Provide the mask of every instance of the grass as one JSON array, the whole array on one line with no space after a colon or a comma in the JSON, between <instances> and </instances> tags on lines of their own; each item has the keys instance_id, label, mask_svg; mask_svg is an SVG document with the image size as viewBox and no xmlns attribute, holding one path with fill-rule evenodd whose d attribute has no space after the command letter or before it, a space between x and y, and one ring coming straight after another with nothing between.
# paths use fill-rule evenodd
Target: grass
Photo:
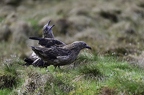
<instances>
[{"instance_id":1,"label":"grass","mask_svg":"<svg viewBox=\"0 0 144 95\"><path fill-rule=\"evenodd\" d=\"M51 70L51 72L55 80L56 81L53 81L46 86L45 89L50 89L47 91L51 91L51 93L60 94L64 95L69 93L71 95L82 95L80 94L87 95L93 95L103 93L108 90L111 95L112 93L117 94L115 95L122 93L125 95L142 95L144 92L143 88L142 88L144 85L143 69L138 68L140 67L133 66L129 64L126 62L120 62L116 59L112 57L98 57L98 59L96 60L92 60L86 59L90 61L83 65L82 63L77 66L76 68L72 69L63 68L62 70L56 69L58 70ZM51 83L51 87L50 85Z\"/></svg>"},{"instance_id":2,"label":"grass","mask_svg":"<svg viewBox=\"0 0 144 95\"><path fill-rule=\"evenodd\" d=\"M2 22L4 18L2 17L0 17L0 22Z\"/></svg>"},{"instance_id":3,"label":"grass","mask_svg":"<svg viewBox=\"0 0 144 95\"><path fill-rule=\"evenodd\" d=\"M40 35L41 36L40 30L41 32L41 27L38 26L38 20L32 19L28 19L28 22L33 26L31 27L35 30L34 31L33 35Z\"/></svg>"},{"instance_id":4,"label":"grass","mask_svg":"<svg viewBox=\"0 0 144 95\"><path fill-rule=\"evenodd\" d=\"M2 89L4 90L0 90L0 95L10 95L8 94L12 91L9 89Z\"/></svg>"},{"instance_id":5,"label":"grass","mask_svg":"<svg viewBox=\"0 0 144 95\"><path fill-rule=\"evenodd\" d=\"M60 69L56 69L52 66L51 66L47 68L40 68L31 66L27 67L23 66L22 67L23 61L18 58L16 58L10 61L11 64L4 65L4 67L0 69L4 70L3 71L15 76L17 81L17 86L10 90L6 88L0 90L0 95L7 95L13 93L11 92L17 93L18 89L22 90L24 86L24 88L26 88L24 85L28 77L34 80L35 79L39 76L39 77L42 76L47 75L51 78L46 79L42 79L47 82L42 86L38 86L39 79L36 83L34 81L33 86L34 84L36 88L35 88L34 92L25 92L28 93L32 93L30 94L38 93L38 92L44 95L50 94L59 95L82 95L80 94L87 95L98 95L96 94L105 95L106 92L109 95L117 95L121 94L126 95L143 95L144 93L144 88L143 90L144 84L144 69L140 68L137 66L131 65L124 61L120 61L116 58L112 57L106 57L94 55L90 53L86 53L84 50L84 53L81 53L78 58L75 62L75 67L71 66L65 66ZM29 86L33 82L31 81L27 86ZM0 65L4 64L6 63L0 63L2 64Z\"/></svg>"}]
</instances>

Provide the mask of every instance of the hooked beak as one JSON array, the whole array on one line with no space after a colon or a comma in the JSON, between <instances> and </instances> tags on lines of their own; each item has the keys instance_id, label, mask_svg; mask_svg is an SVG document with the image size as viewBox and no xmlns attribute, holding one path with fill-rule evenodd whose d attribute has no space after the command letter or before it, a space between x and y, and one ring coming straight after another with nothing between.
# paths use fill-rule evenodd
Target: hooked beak
<instances>
[{"instance_id":1,"label":"hooked beak","mask_svg":"<svg viewBox=\"0 0 144 95\"><path fill-rule=\"evenodd\" d=\"M85 47L91 50L92 48L89 46L87 46Z\"/></svg>"}]
</instances>

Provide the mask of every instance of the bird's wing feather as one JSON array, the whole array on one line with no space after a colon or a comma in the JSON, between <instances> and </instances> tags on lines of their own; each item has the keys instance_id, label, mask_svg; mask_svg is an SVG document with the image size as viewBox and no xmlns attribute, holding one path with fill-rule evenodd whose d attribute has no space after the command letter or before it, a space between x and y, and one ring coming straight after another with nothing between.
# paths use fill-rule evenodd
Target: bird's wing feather
<instances>
[{"instance_id":1,"label":"bird's wing feather","mask_svg":"<svg viewBox=\"0 0 144 95\"><path fill-rule=\"evenodd\" d=\"M52 46L56 46L54 45L59 46L57 45L63 46L66 44L62 42L53 38L47 38L33 37L29 37L29 39L36 40L40 41L39 42L38 44L42 46L44 46L48 48Z\"/></svg>"},{"instance_id":2,"label":"bird's wing feather","mask_svg":"<svg viewBox=\"0 0 144 95\"><path fill-rule=\"evenodd\" d=\"M57 59L58 56L68 56L70 52L69 50L56 47L54 47L52 48L47 51L45 51L46 55L49 57L51 58L49 59Z\"/></svg>"},{"instance_id":3,"label":"bird's wing feather","mask_svg":"<svg viewBox=\"0 0 144 95\"><path fill-rule=\"evenodd\" d=\"M51 38L43 38L43 39L39 41L39 44L48 48L52 46L58 46L59 45L64 46L66 44L58 40Z\"/></svg>"},{"instance_id":4,"label":"bird's wing feather","mask_svg":"<svg viewBox=\"0 0 144 95\"><path fill-rule=\"evenodd\" d=\"M62 62L68 60L70 56L57 56L57 59Z\"/></svg>"},{"instance_id":5,"label":"bird's wing feather","mask_svg":"<svg viewBox=\"0 0 144 95\"><path fill-rule=\"evenodd\" d=\"M57 56L68 56L69 55L71 51L70 50L57 47L48 48L40 47L34 47L33 50L38 56L40 56L44 57L48 59L57 59Z\"/></svg>"},{"instance_id":6,"label":"bird's wing feather","mask_svg":"<svg viewBox=\"0 0 144 95\"><path fill-rule=\"evenodd\" d=\"M29 37L29 39L34 40L41 40L41 38L39 37Z\"/></svg>"}]
</instances>

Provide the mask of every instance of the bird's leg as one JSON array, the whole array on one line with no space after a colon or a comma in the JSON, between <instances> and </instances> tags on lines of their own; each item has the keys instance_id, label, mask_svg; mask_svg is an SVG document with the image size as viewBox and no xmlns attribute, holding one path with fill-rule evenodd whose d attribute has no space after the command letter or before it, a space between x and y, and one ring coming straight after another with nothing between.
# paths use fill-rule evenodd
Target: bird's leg
<instances>
[{"instance_id":1,"label":"bird's leg","mask_svg":"<svg viewBox=\"0 0 144 95\"><path fill-rule=\"evenodd\" d=\"M76 64L74 61L73 69L74 67L75 69Z\"/></svg>"},{"instance_id":2,"label":"bird's leg","mask_svg":"<svg viewBox=\"0 0 144 95\"><path fill-rule=\"evenodd\" d=\"M61 69L59 65L58 67L60 69Z\"/></svg>"},{"instance_id":3,"label":"bird's leg","mask_svg":"<svg viewBox=\"0 0 144 95\"><path fill-rule=\"evenodd\" d=\"M75 69L76 65L76 63L74 61L72 68L73 69Z\"/></svg>"},{"instance_id":4,"label":"bird's leg","mask_svg":"<svg viewBox=\"0 0 144 95\"><path fill-rule=\"evenodd\" d=\"M55 68L56 71L57 66L54 66Z\"/></svg>"},{"instance_id":5,"label":"bird's leg","mask_svg":"<svg viewBox=\"0 0 144 95\"><path fill-rule=\"evenodd\" d=\"M60 66L53 66L55 67L55 71L57 67L60 69L61 69Z\"/></svg>"}]
</instances>

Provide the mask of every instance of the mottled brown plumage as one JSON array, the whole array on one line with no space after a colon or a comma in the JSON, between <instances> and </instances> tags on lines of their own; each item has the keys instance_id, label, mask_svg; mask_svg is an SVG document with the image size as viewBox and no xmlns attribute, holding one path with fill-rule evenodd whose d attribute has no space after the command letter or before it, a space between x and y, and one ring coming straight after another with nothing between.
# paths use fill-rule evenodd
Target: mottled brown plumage
<instances>
[{"instance_id":1,"label":"mottled brown plumage","mask_svg":"<svg viewBox=\"0 0 144 95\"><path fill-rule=\"evenodd\" d=\"M66 45L62 47L57 47L55 46L50 48L40 47L36 47L32 46L32 50L44 61L49 65L54 65L55 67L60 66L66 65L72 63L77 57L77 56L82 49L86 48L90 49L92 48L88 46L85 42L81 41L76 41L71 44L67 45Z\"/></svg>"},{"instance_id":2,"label":"mottled brown plumage","mask_svg":"<svg viewBox=\"0 0 144 95\"><path fill-rule=\"evenodd\" d=\"M45 67L45 62L40 58L33 52L30 56L24 59L25 63L26 61L25 65L32 65L40 67ZM55 25L49 26L49 25L51 21L49 21L43 28L43 37L46 38L54 38L53 32L52 29L54 26ZM50 48L50 43L49 46ZM52 45L53 45L53 44L52 43ZM47 46L48 46L48 45L47 44Z\"/></svg>"}]
</instances>

